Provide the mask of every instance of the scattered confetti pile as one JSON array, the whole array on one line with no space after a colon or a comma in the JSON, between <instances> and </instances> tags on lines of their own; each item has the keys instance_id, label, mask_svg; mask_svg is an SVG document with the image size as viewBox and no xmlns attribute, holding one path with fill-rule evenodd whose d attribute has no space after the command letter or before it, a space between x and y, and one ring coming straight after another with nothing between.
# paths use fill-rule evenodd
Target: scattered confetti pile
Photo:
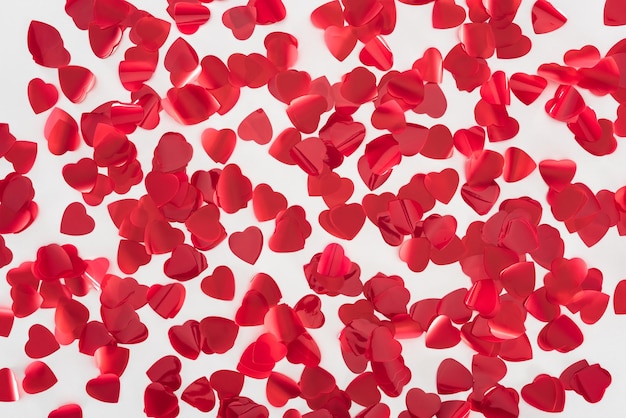
<instances>
[{"instance_id":1,"label":"scattered confetti pile","mask_svg":"<svg viewBox=\"0 0 626 418\"><path fill-rule=\"evenodd\" d=\"M548 138L523 138L520 114L533 114L535 123L564 129L558 147L583 152L586 159L606 158L618 151L618 137L626 137L626 21L626 7L618 0L579 5L603 10L596 25L617 27L609 49L572 40L564 54L552 52L551 63L533 54L541 40L567 28L569 18L548 0L337 0L306 5L297 0L251 0L244 2L201 0L55 0L68 23L64 28L32 18L26 32L13 34L40 75L21 87L32 108L23 111L40 132L39 139L20 140L21 125L0 123L0 156L6 160L0 187L0 262L8 284L0 300L0 348L15 346L25 357L3 356L0 373L0 410L22 404L37 405L39 396L65 385L76 399L61 395L31 411L50 418L79 418L101 413L166 418L204 413L222 418L296 417L506 418L567 411L571 400L593 403L600 416L616 416L601 401L626 371L609 369L601 358L581 358L578 349L606 316L626 314L626 281L602 273L593 257L571 255L567 244L574 241L591 250L608 235L626 236L626 187L599 189L576 178L585 160L537 157L532 144ZM430 38L399 44L388 41L418 16L430 32L454 40L446 50ZM41 194L36 171L43 155L59 164L46 174L63 180L63 189ZM40 246L19 238L36 230L46 218L57 230ZM89 48L100 65L89 66L63 34L71 32ZM542 181L532 197L516 191L533 176ZM61 353L91 366L83 368L48 360ZM445 117L455 112L469 116L473 122L460 128ZM569 366L556 369L536 357L548 353ZM201 34L209 27L220 28L222 37L210 39ZM63 205L62 217L54 218L49 199ZM316 36L304 37L293 28L308 26ZM16 327L29 319L24 342ZM622 330L605 328L607 341ZM325 54L310 55L309 42ZM263 182L250 173L268 173Z\"/></svg>"}]
</instances>

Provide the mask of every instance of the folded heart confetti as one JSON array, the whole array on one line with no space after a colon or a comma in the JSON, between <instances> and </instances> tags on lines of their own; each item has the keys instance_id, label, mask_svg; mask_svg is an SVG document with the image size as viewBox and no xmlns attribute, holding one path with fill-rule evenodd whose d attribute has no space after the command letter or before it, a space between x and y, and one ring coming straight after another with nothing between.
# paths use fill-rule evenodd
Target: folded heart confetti
<instances>
[{"instance_id":1,"label":"folded heart confetti","mask_svg":"<svg viewBox=\"0 0 626 418\"><path fill-rule=\"evenodd\" d=\"M621 237L626 236L626 195L621 138L626 136L626 41L619 29L626 25L626 8L617 0L578 5L548 0L529 2L498 0L252 0L239 4L201 0L56 0L32 9L8 1L5 12L13 21L1 30L9 41L4 61L0 157L7 160L0 184L0 300L0 337L7 352L0 373L0 398L4 415L67 418L122 416L165 418L184 416L251 417L427 418L620 415L624 382L622 326L626 309L626 271Z\"/></svg>"}]
</instances>

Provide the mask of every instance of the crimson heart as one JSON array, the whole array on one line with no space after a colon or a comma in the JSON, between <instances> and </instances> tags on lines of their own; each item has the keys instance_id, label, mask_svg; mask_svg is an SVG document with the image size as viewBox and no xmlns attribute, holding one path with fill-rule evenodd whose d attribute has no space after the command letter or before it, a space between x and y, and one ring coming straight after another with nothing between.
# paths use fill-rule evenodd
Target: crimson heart
<instances>
[{"instance_id":1,"label":"crimson heart","mask_svg":"<svg viewBox=\"0 0 626 418\"><path fill-rule=\"evenodd\" d=\"M103 374L88 381L86 385L86 392L93 398L108 403L118 403L120 392L120 383L118 375L114 374Z\"/></svg>"},{"instance_id":2,"label":"crimson heart","mask_svg":"<svg viewBox=\"0 0 626 418\"><path fill-rule=\"evenodd\" d=\"M258 259L262 250L263 240L263 236L261 230L255 226L251 226L241 232L236 232L231 234L228 241L231 251L239 258L249 264L254 265Z\"/></svg>"},{"instance_id":3,"label":"crimson heart","mask_svg":"<svg viewBox=\"0 0 626 418\"><path fill-rule=\"evenodd\" d=\"M67 235L79 236L88 234L94 230L95 226L95 222L93 218L87 214L86 210L83 204L79 202L73 202L65 210L62 217L60 229L60 232Z\"/></svg>"},{"instance_id":4,"label":"crimson heart","mask_svg":"<svg viewBox=\"0 0 626 418\"><path fill-rule=\"evenodd\" d=\"M32 359L39 359L47 356L58 350L60 346L55 337L46 327L35 323L28 331L29 338L24 349L25 353Z\"/></svg>"}]
</instances>

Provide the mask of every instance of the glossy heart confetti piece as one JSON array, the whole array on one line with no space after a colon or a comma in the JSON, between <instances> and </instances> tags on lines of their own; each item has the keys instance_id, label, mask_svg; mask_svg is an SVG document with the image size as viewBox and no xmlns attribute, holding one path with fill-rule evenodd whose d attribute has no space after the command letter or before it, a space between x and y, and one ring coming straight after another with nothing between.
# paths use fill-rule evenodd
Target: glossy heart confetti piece
<instances>
[{"instance_id":1,"label":"glossy heart confetti piece","mask_svg":"<svg viewBox=\"0 0 626 418\"><path fill-rule=\"evenodd\" d=\"M19 398L19 391L17 382L14 374L12 370L8 368L2 368L0 371L0 402L16 402Z\"/></svg>"},{"instance_id":2,"label":"glossy heart confetti piece","mask_svg":"<svg viewBox=\"0 0 626 418\"><path fill-rule=\"evenodd\" d=\"M176 2L173 6L173 13L170 13L172 16L176 24L179 31L184 34L189 35L196 33L200 27L208 21L210 17L210 10L205 6L203 4L191 2Z\"/></svg>"},{"instance_id":3,"label":"glossy heart confetti piece","mask_svg":"<svg viewBox=\"0 0 626 418\"><path fill-rule=\"evenodd\" d=\"M496 182L493 182L483 188L472 187L466 184L463 185L461 189L461 196L466 203L475 211L480 215L483 215L489 212L494 205L500 194L500 188Z\"/></svg>"},{"instance_id":4,"label":"glossy heart confetti piece","mask_svg":"<svg viewBox=\"0 0 626 418\"><path fill-rule=\"evenodd\" d=\"M252 34L256 25L256 17L257 10L255 7L247 6L239 6L226 10L222 16L222 23L232 31L234 37L239 40L247 40Z\"/></svg>"},{"instance_id":5,"label":"glossy heart confetti piece","mask_svg":"<svg viewBox=\"0 0 626 418\"><path fill-rule=\"evenodd\" d=\"M514 95L524 104L529 105L535 101L541 94L547 85L547 81L543 77L536 75L530 75L523 73L515 73L511 75L509 83L510 88Z\"/></svg>"},{"instance_id":6,"label":"glossy heart confetti piece","mask_svg":"<svg viewBox=\"0 0 626 418\"><path fill-rule=\"evenodd\" d=\"M534 3L531 13L533 29L536 34L549 33L563 26L567 22L567 18L554 7L551 3L546 0L539 0Z\"/></svg>"},{"instance_id":7,"label":"glossy heart confetti piece","mask_svg":"<svg viewBox=\"0 0 626 418\"><path fill-rule=\"evenodd\" d=\"M285 405L289 400L297 397L301 393L298 384L289 377L281 373L276 372L272 372L267 380L266 389L266 394L268 401L272 406L281 407Z\"/></svg>"},{"instance_id":8,"label":"glossy heart confetti piece","mask_svg":"<svg viewBox=\"0 0 626 418\"><path fill-rule=\"evenodd\" d=\"M41 78L33 78L28 85L28 96L30 104L34 112L38 114L46 111L53 107L58 101L58 92L56 88L53 84L45 83Z\"/></svg>"},{"instance_id":9,"label":"glossy heart confetti piece","mask_svg":"<svg viewBox=\"0 0 626 418\"><path fill-rule=\"evenodd\" d=\"M119 377L114 374L103 374L88 381L86 385L86 391L89 396L100 401L108 403L117 403L119 399L120 389L120 384Z\"/></svg>"},{"instance_id":10,"label":"glossy heart confetti piece","mask_svg":"<svg viewBox=\"0 0 626 418\"><path fill-rule=\"evenodd\" d=\"M147 416L157 418L155 417L167 416L178 410L178 400L175 394L171 390L160 383L153 382L146 387L144 394L144 411Z\"/></svg>"},{"instance_id":11,"label":"glossy heart confetti piece","mask_svg":"<svg viewBox=\"0 0 626 418\"><path fill-rule=\"evenodd\" d=\"M602 399L606 390L612 382L612 378L610 373L598 364L594 364L592 365L588 365L574 372L569 382L571 389L584 397L587 402L592 403L597 403Z\"/></svg>"},{"instance_id":12,"label":"glossy heart confetti piece","mask_svg":"<svg viewBox=\"0 0 626 418\"><path fill-rule=\"evenodd\" d=\"M261 253L263 241L263 236L261 231L258 227L251 226L241 232L235 232L230 235L229 240L229 246L232 252L239 258L249 264L254 265Z\"/></svg>"},{"instance_id":13,"label":"glossy heart confetti piece","mask_svg":"<svg viewBox=\"0 0 626 418\"><path fill-rule=\"evenodd\" d=\"M171 355L167 355L157 360L145 373L152 382L161 384L166 388L173 391L178 390L181 385L181 379L180 372L182 367L182 363L178 357Z\"/></svg>"},{"instance_id":14,"label":"glossy heart confetti piece","mask_svg":"<svg viewBox=\"0 0 626 418\"><path fill-rule=\"evenodd\" d=\"M73 151L79 148L80 142L80 137L78 131L78 126L75 120L66 112L59 108L54 108L48 116L44 129L44 135L48 143L48 148L53 155L62 155L69 151Z\"/></svg>"},{"instance_id":15,"label":"glossy heart confetti piece","mask_svg":"<svg viewBox=\"0 0 626 418\"><path fill-rule=\"evenodd\" d=\"M202 281L201 288L204 293L211 297L222 300L233 300L235 292L235 280L231 269L226 266L217 266L211 275L206 277Z\"/></svg>"},{"instance_id":16,"label":"glossy heart confetti piece","mask_svg":"<svg viewBox=\"0 0 626 418\"><path fill-rule=\"evenodd\" d=\"M265 145L271 141L273 134L271 123L267 115L263 109L257 109L247 116L240 124L237 129L237 133L242 140L252 140L261 145Z\"/></svg>"},{"instance_id":17,"label":"glossy heart confetti piece","mask_svg":"<svg viewBox=\"0 0 626 418\"><path fill-rule=\"evenodd\" d=\"M163 103L164 110L178 122L184 125L194 125L206 120L219 109L218 101L203 87L191 84L188 84L181 87L174 87L168 91L166 99Z\"/></svg>"},{"instance_id":18,"label":"glossy heart confetti piece","mask_svg":"<svg viewBox=\"0 0 626 418\"><path fill-rule=\"evenodd\" d=\"M451 358L447 358L442 361L437 370L437 392L440 394L449 394L461 392L468 390L472 387L473 379L471 373L462 364Z\"/></svg>"},{"instance_id":19,"label":"glossy heart confetti piece","mask_svg":"<svg viewBox=\"0 0 626 418\"><path fill-rule=\"evenodd\" d=\"M565 392L563 385L559 379L548 375L543 374L536 377L533 382L523 387L521 391L521 395L524 400L535 408L548 412L563 412L565 399Z\"/></svg>"},{"instance_id":20,"label":"glossy heart confetti piece","mask_svg":"<svg viewBox=\"0 0 626 418\"><path fill-rule=\"evenodd\" d=\"M53 386L57 383L57 378L51 369L44 363L40 361L34 361L27 366L24 372L25 374L22 384L23 389L26 393L33 394L39 393L45 391Z\"/></svg>"},{"instance_id":21,"label":"glossy heart confetti piece","mask_svg":"<svg viewBox=\"0 0 626 418\"><path fill-rule=\"evenodd\" d=\"M459 33L459 37L468 55L475 58L489 58L494 55L496 45L493 31L490 25L486 23L467 23L462 25Z\"/></svg>"},{"instance_id":22,"label":"glossy heart confetti piece","mask_svg":"<svg viewBox=\"0 0 626 418\"><path fill-rule=\"evenodd\" d=\"M201 348L201 338L198 320L189 320L181 325L176 325L170 328L168 332L168 337L173 349L178 353L184 357L194 360L198 358Z\"/></svg>"},{"instance_id":23,"label":"glossy heart confetti piece","mask_svg":"<svg viewBox=\"0 0 626 418\"><path fill-rule=\"evenodd\" d=\"M93 87L95 83L95 76L89 69L79 66L62 66L58 71L60 87L65 96L74 103L80 103L85 100L86 96Z\"/></svg>"},{"instance_id":24,"label":"glossy heart confetti piece","mask_svg":"<svg viewBox=\"0 0 626 418\"><path fill-rule=\"evenodd\" d=\"M461 338L459 330L453 326L449 318L445 316L438 316L432 322L428 329L425 342L427 347L438 349L448 348L456 346L461 340Z\"/></svg>"},{"instance_id":25,"label":"glossy heart confetti piece","mask_svg":"<svg viewBox=\"0 0 626 418\"><path fill-rule=\"evenodd\" d=\"M215 406L215 393L209 381L206 377L200 377L188 385L184 390L181 396L181 400L182 400L195 408L203 412L210 412Z\"/></svg>"},{"instance_id":26,"label":"glossy heart confetti piece","mask_svg":"<svg viewBox=\"0 0 626 418\"><path fill-rule=\"evenodd\" d=\"M377 36L366 43L359 54L359 59L364 65L373 66L382 71L387 71L391 69L394 61L392 52L387 44L381 36Z\"/></svg>"},{"instance_id":27,"label":"glossy heart confetti piece","mask_svg":"<svg viewBox=\"0 0 626 418\"><path fill-rule=\"evenodd\" d=\"M222 209L227 213L234 213L243 208L247 207L248 202L252 199L252 186L250 180L242 174L241 170L237 165L229 164L223 169L218 181L216 190L217 202Z\"/></svg>"},{"instance_id":28,"label":"glossy heart confetti piece","mask_svg":"<svg viewBox=\"0 0 626 418\"><path fill-rule=\"evenodd\" d=\"M608 26L621 26L626 24L626 14L618 1L614 0L606 0L604 7L604 24Z\"/></svg>"},{"instance_id":29,"label":"glossy heart confetti piece","mask_svg":"<svg viewBox=\"0 0 626 418\"><path fill-rule=\"evenodd\" d=\"M48 418L83 418L82 410L80 406L76 404L66 404L54 410L49 413Z\"/></svg>"},{"instance_id":30,"label":"glossy heart confetti piece","mask_svg":"<svg viewBox=\"0 0 626 418\"><path fill-rule=\"evenodd\" d=\"M99 348L94 352L94 357L97 366L101 374L113 374L118 376L122 375L128 363L130 355L130 350L124 347L113 346L111 345L107 345Z\"/></svg>"},{"instance_id":31,"label":"glossy heart confetti piece","mask_svg":"<svg viewBox=\"0 0 626 418\"><path fill-rule=\"evenodd\" d=\"M60 68L70 63L70 53L65 49L63 41L60 34L56 28L46 23L34 20L29 24L28 35L28 48L35 62L45 67L56 68Z\"/></svg>"},{"instance_id":32,"label":"glossy heart confetti piece","mask_svg":"<svg viewBox=\"0 0 626 418\"><path fill-rule=\"evenodd\" d=\"M155 312L166 319L175 317L182 307L185 297L186 292L184 286L178 283L171 283L164 286L156 284L152 286L148 289L147 296L148 303Z\"/></svg>"},{"instance_id":33,"label":"glossy heart confetti piece","mask_svg":"<svg viewBox=\"0 0 626 418\"><path fill-rule=\"evenodd\" d=\"M441 399L436 393L427 393L419 388L411 388L406 395L406 406L411 416L422 418L430 418L436 415L439 411L441 407Z\"/></svg>"},{"instance_id":34,"label":"glossy heart confetti piece","mask_svg":"<svg viewBox=\"0 0 626 418\"><path fill-rule=\"evenodd\" d=\"M515 182L524 179L534 171L537 166L531 157L523 150L516 147L511 147L506 150L504 154L503 179L507 182Z\"/></svg>"},{"instance_id":35,"label":"glossy heart confetti piece","mask_svg":"<svg viewBox=\"0 0 626 418\"><path fill-rule=\"evenodd\" d=\"M29 357L33 359L38 359L43 358L55 352L61 347L52 333L48 329L43 326L35 323L29 330L29 338L25 346L24 350Z\"/></svg>"},{"instance_id":36,"label":"glossy heart confetti piece","mask_svg":"<svg viewBox=\"0 0 626 418\"><path fill-rule=\"evenodd\" d=\"M95 222L92 217L88 215L84 206L78 202L74 202L69 205L64 212L61 222L61 227L60 229L61 233L68 235L75 235L77 236L89 234L95 227Z\"/></svg>"},{"instance_id":37,"label":"glossy heart confetti piece","mask_svg":"<svg viewBox=\"0 0 626 418\"><path fill-rule=\"evenodd\" d=\"M462 24L466 17L465 11L462 7L457 5L453 0L435 0L432 13L432 17L433 27L437 29L447 29L456 27Z\"/></svg>"},{"instance_id":38,"label":"glossy heart confetti piece","mask_svg":"<svg viewBox=\"0 0 626 418\"><path fill-rule=\"evenodd\" d=\"M28 141L16 141L5 155L6 160L12 164L15 172L21 174L26 174L31 170L35 162L37 154L37 143Z\"/></svg>"},{"instance_id":39,"label":"glossy heart confetti piece","mask_svg":"<svg viewBox=\"0 0 626 418\"><path fill-rule=\"evenodd\" d=\"M238 396L241 392L244 382L244 375L238 372L230 370L218 370L213 373L210 378L210 383L217 393L218 397L221 399L227 399Z\"/></svg>"}]
</instances>

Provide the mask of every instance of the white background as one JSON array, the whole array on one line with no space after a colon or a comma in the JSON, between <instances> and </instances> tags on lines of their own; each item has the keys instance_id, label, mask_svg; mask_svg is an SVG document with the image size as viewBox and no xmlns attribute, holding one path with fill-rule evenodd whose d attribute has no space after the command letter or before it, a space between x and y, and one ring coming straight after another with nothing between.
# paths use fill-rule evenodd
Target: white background
<instances>
[{"instance_id":1,"label":"white background","mask_svg":"<svg viewBox=\"0 0 626 418\"><path fill-rule=\"evenodd\" d=\"M303 251L288 255L271 253L266 244L256 266L250 266L233 256L225 242L207 254L210 272L219 265L229 265L235 273L238 288L233 302L212 300L200 291L201 277L185 283L188 298L177 318L164 320L146 306L138 312L151 332L147 342L131 346L130 364L121 379L122 389L119 404L104 404L89 397L84 390L85 383L99 374L91 357L79 353L75 342L44 359L57 375L59 382L47 392L35 395L22 394L18 403L0 404L0 417L43 417L64 403L80 403L87 418L107 417L116 414L127 417L143 417L143 390L149 382L144 373L157 358L174 353L167 338L168 327L210 315L233 317L252 276L260 271L270 274L282 288L283 301L293 306L309 290L301 268L328 243L341 241L349 257L361 266L363 283L377 272L402 275L412 295L410 303L429 297L439 297L470 283L458 266L430 266L424 273L414 274L398 258L397 249L387 246L369 220L355 240L346 243L327 234L317 223L317 215L325 208L321 199L306 195L306 176L299 168L282 165L267 154L267 147L239 140L230 162L239 164L254 185L264 182L286 195L290 204L303 205L314 230ZM68 204L82 198L62 180L62 166L91 155L91 149L83 145L79 150L59 157L48 153L42 130L48 113L33 115L25 91L30 78L39 77L58 86L56 71L35 65L26 47L26 34L31 19L45 21L60 30L74 63L91 69L97 77L95 88L81 105L74 105L62 96L57 104L76 118L107 100L129 101L129 96L117 79L117 67L130 43L126 37L116 52L105 61L95 57L89 47L87 33L77 29L65 13L63 0L4 1L0 21L0 122L10 123L11 132L19 139L37 141L40 150L31 173L40 210L37 220L22 234L4 237L14 254L14 262L0 271L3 276L9 268L34 258L38 247L51 243L74 243L83 258L108 257L112 262L111 272L119 272L115 265L118 237L105 205L122 197L110 194L100 206L87 209L98 225L93 233L80 238L59 234L60 217ZM601 403L592 406L576 393L568 392L563 414L545 414L520 401L521 417L562 416L572 417L615 416L623 409L623 395L626 391L626 366L623 358L626 347L626 318L613 315L611 304L602 320L590 327L575 319L586 337L583 345L570 353L542 352L536 345L536 335L543 325L529 316L526 325L534 350L534 360L507 364L509 371L501 383L519 390L543 372L557 377L565 367L581 359L600 364L612 373L613 381ZM312 79L325 74L332 84L359 63L357 50L341 64L324 47L322 32L309 23L310 12L324 1L284 0L288 13L285 22L267 27L257 27L251 39L238 42L221 23L222 12L245 1L218 1L208 4L213 16L194 36L185 36L201 57L212 53L225 60L233 52L265 52L262 39L273 30L293 33L299 40L299 57L295 67L310 72ZM580 148L565 125L551 120L542 108L556 88L552 84L533 105L526 107L513 98L508 112L520 122L520 132L513 140L486 146L501 152L512 145L526 150L537 162L547 158L576 160L578 168L574 181L585 183L595 192L603 188L615 190L626 183L625 148L621 143L613 155L595 158ZM530 18L533 1L523 1L515 21L534 44L528 56L513 60L488 60L492 71L533 73L542 62L561 62L565 50L595 44L603 54L626 33L623 27L603 27L602 0L580 1L553 0L553 4L569 19L565 26L550 34L533 35ZM199 126L181 127L162 112L162 123L153 131L138 131L129 137L137 146L144 173L150 171L153 148L164 131L181 131L196 150L187 173L217 167L200 147L200 134L206 127L235 129L244 117L261 105L272 120L275 135L290 124L281 105L263 88L255 90L244 89L236 108L224 116L215 115ZM554 220L545 201L547 187L536 172L517 184L500 183L502 190L498 203L507 198L529 196L540 201L544 207L543 221L559 228L566 243L565 257L580 257L604 273L604 291L611 295L618 281L626 276L623 241L614 228L592 249ZM394 33L385 38L394 53L394 69L405 70L429 47L438 47L444 56L458 42L456 30L432 30L431 6L409 6L398 3L398 24ZM414 375L406 389L416 387L435 393L435 372L440 361L451 356L469 367L473 352L462 344L450 350L427 350L423 338L403 342L403 356ZM321 366L333 372L341 389L354 378L342 362L337 337L342 327L336 309L351 299L322 297L327 323L322 329L310 331L323 351ZM0 367L11 367L20 382L30 360L23 352L29 326L38 322L53 330L53 310L41 310L28 318L17 319L9 338L0 340ZM408 121L428 125L444 123L453 131L474 125L473 107L480 95L457 92L451 75L445 72L443 86L448 102L448 112L439 120L407 112ZM242 328L234 348L224 355L203 355L195 362L183 359L183 388L194 380L222 368L235 368L242 350L263 331L260 327ZM451 160L435 161L419 156L406 158L377 192L396 191L414 175L454 166L462 176L463 158L457 152ZM459 224L458 235L463 236L467 224L480 218L457 195L448 206L438 204L431 213L454 214ZM161 271L166 256L156 256L148 266L141 268L133 277L147 285L172 282ZM336 171L354 180L356 190L350 202L359 202L367 192L355 168L363 147ZM161 50L160 65L149 85L163 96L169 87L168 74L161 64L168 47L179 35L174 25L169 38ZM224 215L221 220L230 234L257 223L250 207L233 215ZM615 119L616 102L608 96L599 98L583 92L586 101L602 118ZM133 0L134 5L168 21L165 0ZM243 394L265 405L264 381L246 379ZM95 290L79 300L91 309L92 319L99 319L99 295ZM367 123L374 106L367 104L355 116L369 127L366 141L381 135ZM302 368L283 361L275 369L298 380ZM404 396L394 399L383 398L395 416L405 408ZM0 284L0 307L10 307L9 287L3 280ZM181 401L181 417L206 416ZM273 221L260 224L266 243L273 230ZM305 402L299 399L288 402L288 407L307 412ZM146 191L141 184L124 197L140 197ZM0 162L0 176L12 171L8 162ZM466 393L442 397L462 400ZM538 266L538 279L545 272ZM273 409L271 416L283 415Z\"/></svg>"}]
</instances>

